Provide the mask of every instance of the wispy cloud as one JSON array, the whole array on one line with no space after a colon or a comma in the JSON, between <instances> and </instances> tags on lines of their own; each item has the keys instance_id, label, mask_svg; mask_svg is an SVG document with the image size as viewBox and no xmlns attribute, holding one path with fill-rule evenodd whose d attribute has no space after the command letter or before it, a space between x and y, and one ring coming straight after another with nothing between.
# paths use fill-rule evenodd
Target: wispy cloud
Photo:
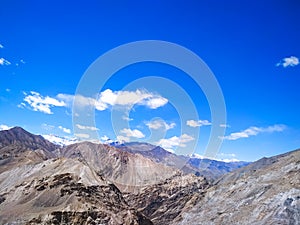
<instances>
[{"instance_id":1,"label":"wispy cloud","mask_svg":"<svg viewBox=\"0 0 300 225\"><path fill-rule=\"evenodd\" d=\"M161 129L168 130L173 128L177 125L174 122L170 123L168 123L162 120L157 120L159 119L151 121L150 122L146 122L146 126L147 125L149 129L154 129L156 130Z\"/></svg>"},{"instance_id":2,"label":"wispy cloud","mask_svg":"<svg viewBox=\"0 0 300 225\"><path fill-rule=\"evenodd\" d=\"M299 58L298 58L294 56L290 56L290 57L283 58L280 62L275 65L277 66L281 66L285 68L288 67L293 67L299 65Z\"/></svg>"},{"instance_id":3,"label":"wispy cloud","mask_svg":"<svg viewBox=\"0 0 300 225\"><path fill-rule=\"evenodd\" d=\"M1 124L0 127L0 131L4 130L8 130L12 128L12 127L9 126L4 124Z\"/></svg>"},{"instance_id":4,"label":"wispy cloud","mask_svg":"<svg viewBox=\"0 0 300 225\"><path fill-rule=\"evenodd\" d=\"M228 163L233 162L239 162L240 160L235 157L237 156L233 153L219 153L218 152L217 157L210 157L204 156L196 153L192 153L194 154L188 155L192 158L204 159L208 159L213 160L220 161Z\"/></svg>"},{"instance_id":5,"label":"wispy cloud","mask_svg":"<svg viewBox=\"0 0 300 225\"><path fill-rule=\"evenodd\" d=\"M267 133L280 132L287 128L286 127L285 125L279 124L280 125L276 125L265 127L254 127L256 126L249 127L249 128L239 132L231 133L230 135L222 137L219 138L222 138L224 140L237 140L243 138L248 138L251 136L255 136L261 133Z\"/></svg>"},{"instance_id":6,"label":"wispy cloud","mask_svg":"<svg viewBox=\"0 0 300 225\"><path fill-rule=\"evenodd\" d=\"M62 126L61 125L57 127L53 125L49 125L49 124L44 123L42 124L41 125L42 129L46 130L47 131L53 131L54 129L58 129L64 132L64 133L71 134L71 130Z\"/></svg>"},{"instance_id":7,"label":"wispy cloud","mask_svg":"<svg viewBox=\"0 0 300 225\"><path fill-rule=\"evenodd\" d=\"M189 120L186 122L186 126L187 125L191 127L198 127L212 125L210 124L212 123L207 120L199 120L197 121L193 120Z\"/></svg>"},{"instance_id":8,"label":"wispy cloud","mask_svg":"<svg viewBox=\"0 0 300 225\"><path fill-rule=\"evenodd\" d=\"M119 132L125 135L125 136L131 138L129 137L140 138L144 138L145 136L140 130L134 129L133 130L128 128L125 128L123 129Z\"/></svg>"},{"instance_id":9,"label":"wispy cloud","mask_svg":"<svg viewBox=\"0 0 300 225\"><path fill-rule=\"evenodd\" d=\"M51 110L52 107L71 107L75 98L77 106L82 107L95 107L96 110L103 111L113 106L122 107L130 107L135 104L142 105L147 107L151 109L155 109L163 106L167 104L168 100L160 95L145 91L146 90L126 91L114 91L107 89L100 93L98 98L86 97L79 95L73 96L75 95L65 94L61 93L54 97L44 96L37 92L32 91L28 94L24 92L25 97L22 103L17 106L22 108L27 106L35 111L39 111L48 114L54 114ZM122 118L126 120L131 120L131 118L127 117Z\"/></svg>"},{"instance_id":10,"label":"wispy cloud","mask_svg":"<svg viewBox=\"0 0 300 225\"><path fill-rule=\"evenodd\" d=\"M4 48L4 47L1 43L0 45L0 49Z\"/></svg>"},{"instance_id":11,"label":"wispy cloud","mask_svg":"<svg viewBox=\"0 0 300 225\"><path fill-rule=\"evenodd\" d=\"M85 133L75 133L74 135L79 138L83 138L86 139L90 138L90 135Z\"/></svg>"},{"instance_id":12,"label":"wispy cloud","mask_svg":"<svg viewBox=\"0 0 300 225\"><path fill-rule=\"evenodd\" d=\"M133 119L126 115L123 115L122 118L123 120L128 121L132 121Z\"/></svg>"},{"instance_id":13,"label":"wispy cloud","mask_svg":"<svg viewBox=\"0 0 300 225\"><path fill-rule=\"evenodd\" d=\"M98 98L85 97L80 95L75 96L66 94L58 94L57 97L59 99L69 103L70 106L76 97L76 104L81 107L95 107L98 111L103 111L113 106L120 107L130 107L135 104L145 106L151 109L155 109L163 106L168 103L167 99L157 94L152 93L145 90L127 91L114 91L107 89L99 94Z\"/></svg>"},{"instance_id":14,"label":"wispy cloud","mask_svg":"<svg viewBox=\"0 0 300 225\"><path fill-rule=\"evenodd\" d=\"M55 106L57 107L61 107L66 106L66 103L63 101L58 100L55 98L54 98L47 96L45 97L41 95L37 92L31 91L30 94L28 94L24 92L25 97L23 101L25 101L18 106L21 107L27 106L30 108L34 111L39 111L48 114L53 114L53 111L52 113L51 108Z\"/></svg>"},{"instance_id":15,"label":"wispy cloud","mask_svg":"<svg viewBox=\"0 0 300 225\"><path fill-rule=\"evenodd\" d=\"M9 65L12 63L7 60L3 58L0 58L0 65L3 65L1 66L5 65Z\"/></svg>"},{"instance_id":16,"label":"wispy cloud","mask_svg":"<svg viewBox=\"0 0 300 225\"><path fill-rule=\"evenodd\" d=\"M231 126L227 124L220 124L219 126L223 128L229 128Z\"/></svg>"},{"instance_id":17,"label":"wispy cloud","mask_svg":"<svg viewBox=\"0 0 300 225\"><path fill-rule=\"evenodd\" d=\"M50 131L54 130L55 126L53 125L51 125L44 123L41 125L42 129L49 131Z\"/></svg>"},{"instance_id":18,"label":"wispy cloud","mask_svg":"<svg viewBox=\"0 0 300 225\"><path fill-rule=\"evenodd\" d=\"M125 136L119 135L117 137L117 141L122 142L129 142L130 140L130 138Z\"/></svg>"},{"instance_id":19,"label":"wispy cloud","mask_svg":"<svg viewBox=\"0 0 300 225\"><path fill-rule=\"evenodd\" d=\"M78 124L76 124L76 126L78 129L85 130L89 130L94 131L99 130L99 129L93 126L86 126Z\"/></svg>"},{"instance_id":20,"label":"wispy cloud","mask_svg":"<svg viewBox=\"0 0 300 225\"><path fill-rule=\"evenodd\" d=\"M60 126L58 126L59 129L68 134L71 134L71 130L67 128Z\"/></svg>"},{"instance_id":21,"label":"wispy cloud","mask_svg":"<svg viewBox=\"0 0 300 225\"><path fill-rule=\"evenodd\" d=\"M174 152L174 148L179 146L180 147L186 147L186 143L187 143L194 140L194 137L191 136L187 134L182 134L180 137L176 136L174 136L170 138L164 139L160 139L156 144L160 146L166 150L171 151L169 152Z\"/></svg>"}]
</instances>

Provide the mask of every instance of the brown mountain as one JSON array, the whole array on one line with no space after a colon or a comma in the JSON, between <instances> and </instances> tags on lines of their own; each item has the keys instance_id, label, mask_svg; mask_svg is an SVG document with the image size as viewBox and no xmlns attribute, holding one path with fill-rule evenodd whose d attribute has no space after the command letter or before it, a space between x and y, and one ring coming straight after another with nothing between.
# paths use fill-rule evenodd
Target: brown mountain
<instances>
[{"instance_id":1,"label":"brown mountain","mask_svg":"<svg viewBox=\"0 0 300 225\"><path fill-rule=\"evenodd\" d=\"M130 153L139 154L155 162L160 163L173 168L181 170L184 174L190 174L192 173L198 176L205 176L209 181L213 181L225 174L247 165L250 163L244 161L236 162L224 162L205 158L201 159L182 155L177 155L167 151L161 147L153 145L148 143L138 142L131 142L129 143L125 143L120 145L116 145L116 147L122 150Z\"/></svg>"},{"instance_id":2,"label":"brown mountain","mask_svg":"<svg viewBox=\"0 0 300 225\"><path fill-rule=\"evenodd\" d=\"M2 149L9 146L13 146L16 149L25 149L25 148L33 150L45 150L50 152L53 151L59 147L48 141L41 136L32 134L20 127L15 127L9 130L0 131L0 149Z\"/></svg>"},{"instance_id":3,"label":"brown mountain","mask_svg":"<svg viewBox=\"0 0 300 225\"><path fill-rule=\"evenodd\" d=\"M269 158L264 158L245 167L225 175L211 187L207 190L204 198L200 201L191 209L181 211L182 221L175 224L237 224L244 225L249 224L264 225L275 224L300 225L300 150L291 152Z\"/></svg>"},{"instance_id":4,"label":"brown mountain","mask_svg":"<svg viewBox=\"0 0 300 225\"><path fill-rule=\"evenodd\" d=\"M46 141L39 136L33 135L19 128L15 128L8 132L0 131L1 156L0 161L0 224L140 224L144 225L153 224L162 224L166 225L181 224L225 224L253 224L257 225L270 224L285 224L296 225L300 224L300 150L269 158L264 158L247 166L226 174L213 183L209 182L205 178L191 174L185 175L180 171L162 162L150 158L154 156L152 151L145 153L124 151L111 146L86 142L79 143L60 148ZM168 155L159 148L163 161Z\"/></svg>"},{"instance_id":5,"label":"brown mountain","mask_svg":"<svg viewBox=\"0 0 300 225\"><path fill-rule=\"evenodd\" d=\"M60 156L71 158L78 158L82 160L99 173L115 184L121 191L130 191L137 190L143 186L153 184L162 181L176 173L177 171L162 164L156 163L149 159L144 157L140 154L135 154L124 151L108 145L98 144L87 142L83 142L70 145L65 147L60 150L59 155Z\"/></svg>"},{"instance_id":6,"label":"brown mountain","mask_svg":"<svg viewBox=\"0 0 300 225\"><path fill-rule=\"evenodd\" d=\"M78 159L67 159L61 158L47 160L40 163L27 165L21 165L6 171L0 174L0 223L3 224L121 224L136 225L138 224L151 225L151 221L140 213L128 206L121 193L116 186L108 182L100 175L95 172L86 164Z\"/></svg>"},{"instance_id":7,"label":"brown mountain","mask_svg":"<svg viewBox=\"0 0 300 225\"><path fill-rule=\"evenodd\" d=\"M46 140L41 136L32 134L20 127L15 127L9 130L0 131L0 173L12 167L17 166L21 164L33 163L37 163L47 159L56 157L54 151L56 149L60 147Z\"/></svg>"}]
</instances>

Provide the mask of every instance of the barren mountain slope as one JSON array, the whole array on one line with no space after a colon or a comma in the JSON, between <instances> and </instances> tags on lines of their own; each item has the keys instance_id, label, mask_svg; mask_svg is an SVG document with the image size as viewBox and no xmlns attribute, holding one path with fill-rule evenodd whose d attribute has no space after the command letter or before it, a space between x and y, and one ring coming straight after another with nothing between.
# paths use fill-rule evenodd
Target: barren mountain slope
<instances>
[{"instance_id":1,"label":"barren mountain slope","mask_svg":"<svg viewBox=\"0 0 300 225\"><path fill-rule=\"evenodd\" d=\"M126 151L132 153L137 153L142 155L147 158L151 159L151 160L174 168L179 169L185 173L185 174L189 174L193 173L199 176L205 176L208 180L213 181L225 174L241 167L245 166L249 164L248 162L225 162L204 158L203 159L181 155L177 155L167 151L161 147L153 145L148 143L138 142L131 142L115 146L123 151Z\"/></svg>"},{"instance_id":2,"label":"barren mountain slope","mask_svg":"<svg viewBox=\"0 0 300 225\"><path fill-rule=\"evenodd\" d=\"M11 168L21 165L25 164L38 163L48 159L56 157L54 152L59 146L55 145L50 142L46 140L41 136L32 134L23 129L19 127L15 127L9 130L0 131L0 173Z\"/></svg>"},{"instance_id":3,"label":"barren mountain slope","mask_svg":"<svg viewBox=\"0 0 300 225\"><path fill-rule=\"evenodd\" d=\"M62 149L60 155L65 157L82 159L91 167L97 171L123 191L131 191L136 190L143 186L158 183L156 182L162 181L176 173L174 169L155 162L142 156L143 155L137 154L129 153L108 145L96 144L88 142L79 143L67 146Z\"/></svg>"},{"instance_id":4,"label":"barren mountain slope","mask_svg":"<svg viewBox=\"0 0 300 225\"><path fill-rule=\"evenodd\" d=\"M167 179L163 182L153 185L151 185L140 190L140 192L135 194L131 193L124 194L124 197L128 203L139 211L146 215L155 224L160 225L158 224L170 225L177 221L181 221L181 211L191 209L199 201L204 197L205 191L209 186L209 185L206 179L202 177L198 177L192 174L186 175L181 174L183 173L179 173Z\"/></svg>"},{"instance_id":5,"label":"barren mountain slope","mask_svg":"<svg viewBox=\"0 0 300 225\"><path fill-rule=\"evenodd\" d=\"M123 198L121 193L113 184L107 183L103 177L95 172L87 165L78 159L62 159L52 159L36 164L32 164L22 165L6 171L0 174L0 223L37 224L129 224L153 224L140 213L129 207Z\"/></svg>"},{"instance_id":6,"label":"barren mountain slope","mask_svg":"<svg viewBox=\"0 0 300 225\"><path fill-rule=\"evenodd\" d=\"M269 158L264 158L256 162L222 177L215 185L208 189L203 199L191 210L183 210L182 214L183 220L179 224L183 225L190 224L225 224L237 224L241 225L246 224L258 225L279 224L300 225L300 150Z\"/></svg>"}]
</instances>

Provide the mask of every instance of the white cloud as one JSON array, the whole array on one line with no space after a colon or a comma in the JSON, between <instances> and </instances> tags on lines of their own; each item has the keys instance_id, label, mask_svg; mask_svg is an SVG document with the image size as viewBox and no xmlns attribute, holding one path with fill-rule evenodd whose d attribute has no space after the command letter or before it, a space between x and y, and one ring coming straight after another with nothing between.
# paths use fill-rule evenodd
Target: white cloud
<instances>
[{"instance_id":1,"label":"white cloud","mask_svg":"<svg viewBox=\"0 0 300 225\"><path fill-rule=\"evenodd\" d=\"M145 105L149 107L151 109L155 109L160 107L163 106L168 103L168 100L166 98L160 97L157 97L153 98L148 98L140 103L141 105Z\"/></svg>"},{"instance_id":2,"label":"white cloud","mask_svg":"<svg viewBox=\"0 0 300 225\"><path fill-rule=\"evenodd\" d=\"M197 121L193 120L189 120L186 122L186 126L187 125L191 127L198 127L211 125L211 123L207 120L199 120Z\"/></svg>"},{"instance_id":3,"label":"white cloud","mask_svg":"<svg viewBox=\"0 0 300 225\"><path fill-rule=\"evenodd\" d=\"M76 124L76 127L83 130L89 130L94 131L99 130L99 129L93 126L86 126L78 124Z\"/></svg>"},{"instance_id":4,"label":"white cloud","mask_svg":"<svg viewBox=\"0 0 300 225\"><path fill-rule=\"evenodd\" d=\"M35 111L39 111L48 114L53 114L52 110L51 112L51 107L55 107L53 106L59 107L66 106L66 104L64 101L60 101L54 98L52 98L48 96L44 97L38 93L36 92L31 91L29 96L25 92L24 94L26 95L24 99L24 101L22 105L22 103L18 106L23 106L27 105L24 103L25 102Z\"/></svg>"},{"instance_id":5,"label":"white cloud","mask_svg":"<svg viewBox=\"0 0 300 225\"><path fill-rule=\"evenodd\" d=\"M148 92L144 90L140 90L138 89L135 91L113 91L109 89L107 89L100 93L98 98L96 102L96 105L97 109L101 111L106 109L110 106L131 106L135 104L143 105L148 107L152 109L155 109L165 105L168 101L167 99L162 97L159 95Z\"/></svg>"},{"instance_id":6,"label":"white cloud","mask_svg":"<svg viewBox=\"0 0 300 225\"><path fill-rule=\"evenodd\" d=\"M131 106L135 104L142 105L146 106L152 109L155 109L164 105L168 102L168 100L156 94L151 93L143 90L129 91L114 91L107 89L99 94L98 99L93 98L89 97L85 97L80 95L76 95L76 105L83 107L95 107L98 111L103 111L107 109L112 106L127 107ZM62 100L66 102L71 105L74 99L74 95L62 94L57 94L57 98Z\"/></svg>"},{"instance_id":7,"label":"white cloud","mask_svg":"<svg viewBox=\"0 0 300 225\"><path fill-rule=\"evenodd\" d=\"M188 156L192 158L204 159L208 159L213 160L220 161L228 163L233 162L238 162L241 161L235 158L237 156L234 154L229 154L221 153L217 155L217 158L214 158L205 156L195 153Z\"/></svg>"},{"instance_id":8,"label":"white cloud","mask_svg":"<svg viewBox=\"0 0 300 225\"><path fill-rule=\"evenodd\" d=\"M231 134L227 136L221 137L224 140L236 140L242 138L248 138L251 136L255 136L259 134L260 133L268 133L279 132L283 131L286 127L285 125L282 125L278 124L280 125L275 125L267 127L257 127L253 126L240 132L231 133Z\"/></svg>"},{"instance_id":9,"label":"white cloud","mask_svg":"<svg viewBox=\"0 0 300 225\"><path fill-rule=\"evenodd\" d=\"M136 129L132 130L132 129L125 128L121 130L120 133L125 134L126 137L143 138L146 136L141 132L142 131Z\"/></svg>"},{"instance_id":10,"label":"white cloud","mask_svg":"<svg viewBox=\"0 0 300 225\"><path fill-rule=\"evenodd\" d=\"M283 58L280 62L275 65L278 66L283 66L284 68L289 67L293 67L299 65L299 58L298 58L294 56L290 56L290 57Z\"/></svg>"},{"instance_id":11,"label":"white cloud","mask_svg":"<svg viewBox=\"0 0 300 225\"><path fill-rule=\"evenodd\" d=\"M12 63L7 60L3 58L0 58L0 65L9 65Z\"/></svg>"},{"instance_id":12,"label":"white cloud","mask_svg":"<svg viewBox=\"0 0 300 225\"><path fill-rule=\"evenodd\" d=\"M120 135L118 136L117 137L117 141L120 142L129 142L130 140L130 138L129 137L125 137L125 136Z\"/></svg>"},{"instance_id":13,"label":"white cloud","mask_svg":"<svg viewBox=\"0 0 300 225\"><path fill-rule=\"evenodd\" d=\"M123 115L122 118L123 120L128 121L132 121L133 119L128 116Z\"/></svg>"},{"instance_id":14,"label":"white cloud","mask_svg":"<svg viewBox=\"0 0 300 225\"><path fill-rule=\"evenodd\" d=\"M100 137L101 140L105 142L111 139L109 138L105 135L104 136Z\"/></svg>"},{"instance_id":15,"label":"white cloud","mask_svg":"<svg viewBox=\"0 0 300 225\"><path fill-rule=\"evenodd\" d=\"M4 124L1 124L0 127L0 131L12 129L10 128L13 128Z\"/></svg>"},{"instance_id":16,"label":"white cloud","mask_svg":"<svg viewBox=\"0 0 300 225\"><path fill-rule=\"evenodd\" d=\"M160 128L167 130L174 128L177 125L174 122L170 123L169 124L162 120L152 120L154 121L147 122L146 125L147 125L149 129L153 129L157 130L158 129L162 129Z\"/></svg>"},{"instance_id":17,"label":"white cloud","mask_svg":"<svg viewBox=\"0 0 300 225\"><path fill-rule=\"evenodd\" d=\"M229 128L231 126L227 124L220 124L219 126L223 128Z\"/></svg>"},{"instance_id":18,"label":"white cloud","mask_svg":"<svg viewBox=\"0 0 300 225\"><path fill-rule=\"evenodd\" d=\"M4 47L1 43L0 46L1 49L4 48Z\"/></svg>"},{"instance_id":19,"label":"white cloud","mask_svg":"<svg viewBox=\"0 0 300 225\"><path fill-rule=\"evenodd\" d=\"M74 95L60 93L55 97L50 97L48 96L44 97L40 94L36 92L32 91L28 94L24 92L25 97L23 102L17 106L21 108L26 106L25 102L35 111L39 111L48 114L53 114L51 110L52 107L71 107L75 98L76 98L76 105L80 107L95 107L97 110L102 111L107 109L112 106L124 107L128 107L134 105L134 104L143 105L149 108L154 109L163 106L167 104L168 100L157 94L151 93L145 90L127 91L114 91L107 89L99 94L98 98L86 97L79 95L74 96ZM131 118L127 117L122 118L126 120L131 120Z\"/></svg>"},{"instance_id":20,"label":"white cloud","mask_svg":"<svg viewBox=\"0 0 300 225\"><path fill-rule=\"evenodd\" d=\"M55 127L55 126L44 123L40 126L45 130L50 131L54 129Z\"/></svg>"},{"instance_id":21,"label":"white cloud","mask_svg":"<svg viewBox=\"0 0 300 225\"><path fill-rule=\"evenodd\" d=\"M74 134L76 137L88 139L90 136L89 134L83 133L76 133Z\"/></svg>"},{"instance_id":22,"label":"white cloud","mask_svg":"<svg viewBox=\"0 0 300 225\"><path fill-rule=\"evenodd\" d=\"M194 140L195 139L191 136L186 134L182 134L180 137L176 136L170 137L172 138L164 139L160 139L156 144L160 146L166 150L173 152L174 152L174 149L172 148L180 146L181 147L186 147L186 143L187 143Z\"/></svg>"},{"instance_id":23,"label":"white cloud","mask_svg":"<svg viewBox=\"0 0 300 225\"><path fill-rule=\"evenodd\" d=\"M67 128L60 126L58 126L59 129L66 133L70 134L71 132L71 130Z\"/></svg>"},{"instance_id":24,"label":"white cloud","mask_svg":"<svg viewBox=\"0 0 300 225\"><path fill-rule=\"evenodd\" d=\"M8 88L5 89L6 92L10 92L12 90Z\"/></svg>"}]
</instances>

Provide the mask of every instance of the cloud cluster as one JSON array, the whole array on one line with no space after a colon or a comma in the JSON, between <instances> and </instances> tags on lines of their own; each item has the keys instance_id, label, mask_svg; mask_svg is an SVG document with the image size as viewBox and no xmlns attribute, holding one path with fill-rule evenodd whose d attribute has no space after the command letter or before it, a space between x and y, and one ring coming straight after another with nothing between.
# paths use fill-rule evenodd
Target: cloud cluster
<instances>
[{"instance_id":1,"label":"cloud cluster","mask_svg":"<svg viewBox=\"0 0 300 225\"><path fill-rule=\"evenodd\" d=\"M197 121L193 120L189 120L186 122L186 126L187 125L191 127L198 127L212 125L210 124L212 123L207 120L199 120Z\"/></svg>"},{"instance_id":2,"label":"cloud cluster","mask_svg":"<svg viewBox=\"0 0 300 225\"><path fill-rule=\"evenodd\" d=\"M294 56L290 56L290 57L283 58L280 62L275 65L277 66L281 66L285 68L288 67L293 67L299 65L300 61L299 63L299 58L298 58Z\"/></svg>"},{"instance_id":3,"label":"cloud cluster","mask_svg":"<svg viewBox=\"0 0 300 225\"><path fill-rule=\"evenodd\" d=\"M0 127L0 131L4 130L8 130L12 128L13 127L8 126L4 124L1 124Z\"/></svg>"},{"instance_id":4,"label":"cloud cluster","mask_svg":"<svg viewBox=\"0 0 300 225\"><path fill-rule=\"evenodd\" d=\"M251 136L255 136L261 133L268 133L279 132L283 131L286 127L285 125L278 124L280 125L276 125L265 127L257 127L253 126L249 128L239 132L231 133L231 134L227 136L221 137L223 140L236 140L242 138L248 138Z\"/></svg>"},{"instance_id":5,"label":"cloud cluster","mask_svg":"<svg viewBox=\"0 0 300 225\"><path fill-rule=\"evenodd\" d=\"M68 134L71 134L71 130L67 128L60 126L58 126L59 129Z\"/></svg>"},{"instance_id":6,"label":"cloud cluster","mask_svg":"<svg viewBox=\"0 0 300 225\"><path fill-rule=\"evenodd\" d=\"M142 138L146 137L145 136L140 130L134 129L133 130L128 128L125 128L123 129L119 132L123 134L127 137Z\"/></svg>"},{"instance_id":7,"label":"cloud cluster","mask_svg":"<svg viewBox=\"0 0 300 225\"><path fill-rule=\"evenodd\" d=\"M174 122L170 123L168 123L162 120L157 120L159 119L151 121L150 122L146 122L146 124L150 130L151 129L157 130L160 129L169 130L175 127L177 125Z\"/></svg>"},{"instance_id":8,"label":"cloud cluster","mask_svg":"<svg viewBox=\"0 0 300 225\"><path fill-rule=\"evenodd\" d=\"M7 60L3 58L0 58L0 65L9 65L12 63Z\"/></svg>"},{"instance_id":9,"label":"cloud cluster","mask_svg":"<svg viewBox=\"0 0 300 225\"><path fill-rule=\"evenodd\" d=\"M53 131L53 130L58 128L60 130L64 132L64 133L71 134L71 129L66 128L60 125L57 127L53 126L55 125L51 125L44 123L41 125L42 129L49 131Z\"/></svg>"},{"instance_id":10,"label":"cloud cluster","mask_svg":"<svg viewBox=\"0 0 300 225\"><path fill-rule=\"evenodd\" d=\"M93 126L86 126L78 124L76 124L76 127L79 129L84 130L88 130L95 131L99 130L99 129Z\"/></svg>"},{"instance_id":11,"label":"cloud cluster","mask_svg":"<svg viewBox=\"0 0 300 225\"><path fill-rule=\"evenodd\" d=\"M145 136L140 130L134 129L125 128L121 130L120 129L120 133L124 135L118 135L117 137L117 141L122 142L130 142L131 137L132 138L136 138L141 139L139 138L144 138Z\"/></svg>"},{"instance_id":12,"label":"cloud cluster","mask_svg":"<svg viewBox=\"0 0 300 225\"><path fill-rule=\"evenodd\" d=\"M25 97L23 101L18 107L25 107L27 106L31 108L35 111L39 111L48 114L54 114L51 110L52 107L71 107L75 98L77 106L82 107L95 107L98 111L103 111L113 106L122 107L132 107L132 105L136 104L145 106L151 109L155 109L163 106L168 103L167 99L157 94L151 93L144 90L128 91L113 91L109 89L104 90L106 91L101 92L97 98L86 97L79 95L59 94L55 97L43 96L40 93L32 91L28 94L24 92ZM132 120L129 118L124 118L122 119Z\"/></svg>"},{"instance_id":13,"label":"cloud cluster","mask_svg":"<svg viewBox=\"0 0 300 225\"><path fill-rule=\"evenodd\" d=\"M166 150L174 153L174 148L179 147L186 147L186 143L187 143L194 140L194 137L191 136L187 134L182 134L182 135L178 137L179 136L174 136L170 138L164 139L160 139L156 144L160 146Z\"/></svg>"},{"instance_id":14,"label":"cloud cluster","mask_svg":"<svg viewBox=\"0 0 300 225\"><path fill-rule=\"evenodd\" d=\"M100 93L98 98L95 104L97 109L101 111L105 110L111 106L121 106L126 107L131 106L135 104L142 105L146 106L151 109L155 109L160 107L163 106L168 103L168 100L159 95L154 94L146 91L137 89L136 91L113 91L109 89L107 89Z\"/></svg>"},{"instance_id":15,"label":"cloud cluster","mask_svg":"<svg viewBox=\"0 0 300 225\"><path fill-rule=\"evenodd\" d=\"M58 100L58 99L47 96L45 97L36 92L32 91L28 94L24 92L25 98L24 97L24 102L19 105L19 107L23 107L28 106L33 109L31 110L42 112L48 114L53 114L53 112L51 110L52 107L61 107L66 106L66 103L63 101Z\"/></svg>"}]
</instances>

